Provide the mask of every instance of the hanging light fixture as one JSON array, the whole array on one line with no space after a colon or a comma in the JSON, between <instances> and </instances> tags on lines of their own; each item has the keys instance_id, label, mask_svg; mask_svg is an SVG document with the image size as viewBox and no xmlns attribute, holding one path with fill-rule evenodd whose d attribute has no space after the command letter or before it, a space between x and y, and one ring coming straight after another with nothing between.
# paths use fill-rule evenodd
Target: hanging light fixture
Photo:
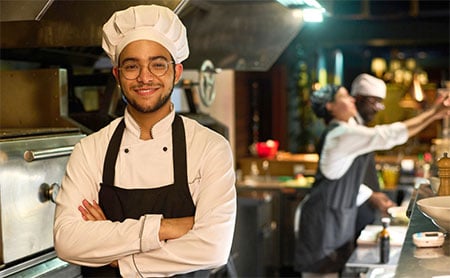
<instances>
[{"instance_id":1,"label":"hanging light fixture","mask_svg":"<svg viewBox=\"0 0 450 278\"><path fill-rule=\"evenodd\" d=\"M421 109L425 99L425 96L420 83L419 78L417 74L414 74L414 76L411 85L408 90L400 101L399 103L400 107L407 108L417 109Z\"/></svg>"},{"instance_id":2,"label":"hanging light fixture","mask_svg":"<svg viewBox=\"0 0 450 278\"><path fill-rule=\"evenodd\" d=\"M371 62L371 70L378 78L382 78L383 77L383 73L385 72L387 68L387 64L385 59L377 57L375 58L373 58Z\"/></svg>"}]
</instances>

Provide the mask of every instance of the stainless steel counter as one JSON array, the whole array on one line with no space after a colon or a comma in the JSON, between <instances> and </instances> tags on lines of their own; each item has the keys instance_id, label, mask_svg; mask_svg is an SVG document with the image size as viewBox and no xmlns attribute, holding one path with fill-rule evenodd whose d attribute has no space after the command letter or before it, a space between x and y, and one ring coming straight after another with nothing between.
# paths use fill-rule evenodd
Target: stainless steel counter
<instances>
[{"instance_id":1,"label":"stainless steel counter","mask_svg":"<svg viewBox=\"0 0 450 278\"><path fill-rule=\"evenodd\" d=\"M412 237L413 233L428 231L436 231L440 230L431 222L431 220L424 216L416 205L416 201L427 196L420 192L431 192L423 187L430 186L428 185L422 185L415 196L411 200L411 209L410 222L400 256L396 272L395 277L418 277L422 278L442 276L448 277L450 274L450 236L448 234L443 246L438 248L418 248L413 244Z\"/></svg>"}]
</instances>

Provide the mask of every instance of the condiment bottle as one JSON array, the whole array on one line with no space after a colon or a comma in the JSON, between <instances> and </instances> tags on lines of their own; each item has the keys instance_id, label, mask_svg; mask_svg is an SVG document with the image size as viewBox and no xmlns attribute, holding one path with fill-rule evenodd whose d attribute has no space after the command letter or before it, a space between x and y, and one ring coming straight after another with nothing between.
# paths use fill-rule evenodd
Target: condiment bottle
<instances>
[{"instance_id":1,"label":"condiment bottle","mask_svg":"<svg viewBox=\"0 0 450 278\"><path fill-rule=\"evenodd\" d=\"M439 159L437 163L438 167L438 174L440 179L440 183L438 191L438 195L441 196L446 196L450 195L450 159L447 152L446 151L440 159Z\"/></svg>"},{"instance_id":2,"label":"condiment bottle","mask_svg":"<svg viewBox=\"0 0 450 278\"><path fill-rule=\"evenodd\" d=\"M380 262L381 264L385 264L389 262L390 250L390 236L389 232L390 218L385 217L381 219L381 220L383 228L379 234L379 244L380 258Z\"/></svg>"}]
</instances>

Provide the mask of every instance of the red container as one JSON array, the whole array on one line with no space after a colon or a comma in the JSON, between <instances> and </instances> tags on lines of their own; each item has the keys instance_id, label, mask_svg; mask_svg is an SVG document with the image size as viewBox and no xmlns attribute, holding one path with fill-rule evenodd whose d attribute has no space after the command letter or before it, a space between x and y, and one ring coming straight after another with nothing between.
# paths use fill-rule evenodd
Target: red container
<instances>
[{"instance_id":1,"label":"red container","mask_svg":"<svg viewBox=\"0 0 450 278\"><path fill-rule=\"evenodd\" d=\"M279 142L275 140L269 140L265 142L257 142L256 145L256 151L259 157L262 158L271 158L269 159L275 158L276 155L278 150L279 144Z\"/></svg>"}]
</instances>

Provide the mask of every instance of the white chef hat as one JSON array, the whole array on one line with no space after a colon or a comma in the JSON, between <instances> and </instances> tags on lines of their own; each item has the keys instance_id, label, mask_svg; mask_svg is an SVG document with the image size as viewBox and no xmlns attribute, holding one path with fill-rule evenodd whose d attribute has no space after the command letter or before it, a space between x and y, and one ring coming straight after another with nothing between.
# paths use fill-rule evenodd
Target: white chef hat
<instances>
[{"instance_id":1,"label":"white chef hat","mask_svg":"<svg viewBox=\"0 0 450 278\"><path fill-rule=\"evenodd\" d=\"M369 74L364 73L357 76L352 83L351 90L351 95L354 96L360 95L363 96L367 96L378 97L382 99L386 98L386 85L384 81Z\"/></svg>"},{"instance_id":2,"label":"white chef hat","mask_svg":"<svg viewBox=\"0 0 450 278\"><path fill-rule=\"evenodd\" d=\"M180 63L189 56L189 49L185 27L178 17L173 11L166 7L155 5L142 5L129 8L125 10L115 12L107 22L103 25L103 32L102 47L111 59L113 64L117 65L121 51L130 43L137 40L149 40L157 42L166 48L172 56L176 64Z\"/></svg>"}]
</instances>

